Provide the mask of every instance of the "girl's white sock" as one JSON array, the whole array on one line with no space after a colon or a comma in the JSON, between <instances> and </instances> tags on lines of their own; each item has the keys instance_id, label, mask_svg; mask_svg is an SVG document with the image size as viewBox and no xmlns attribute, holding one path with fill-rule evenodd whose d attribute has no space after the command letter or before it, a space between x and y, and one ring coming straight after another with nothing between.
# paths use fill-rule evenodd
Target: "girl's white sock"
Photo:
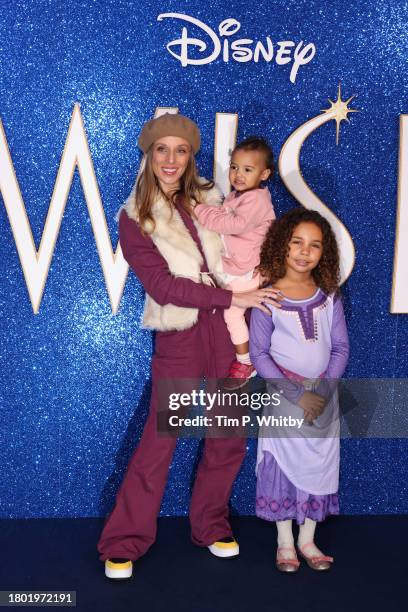
<instances>
[{"instance_id":1,"label":"girl's white sock","mask_svg":"<svg viewBox=\"0 0 408 612\"><path fill-rule=\"evenodd\" d=\"M313 546L308 546L303 553L307 556L319 556L323 555L322 551L314 544L314 540L316 525L317 525L316 521L306 518L304 524L300 525L299 530L299 534L297 544L300 549L307 544L313 543Z\"/></svg>"},{"instance_id":2,"label":"girl's white sock","mask_svg":"<svg viewBox=\"0 0 408 612\"><path fill-rule=\"evenodd\" d=\"M244 364L251 365L251 359L250 361L249 351L248 353L242 354L236 354L237 361Z\"/></svg>"},{"instance_id":3,"label":"girl's white sock","mask_svg":"<svg viewBox=\"0 0 408 612\"><path fill-rule=\"evenodd\" d=\"M278 548L288 548L290 549L294 547L294 540L292 530L292 519L281 521L277 521L276 523L278 534ZM286 559L290 558L294 558L296 556L289 550L281 550L280 553L280 557Z\"/></svg>"},{"instance_id":4,"label":"girl's white sock","mask_svg":"<svg viewBox=\"0 0 408 612\"><path fill-rule=\"evenodd\" d=\"M304 546L304 545L314 541L314 537L316 525L316 521L306 518L304 524L300 525L299 529L298 544L299 547Z\"/></svg>"}]
</instances>

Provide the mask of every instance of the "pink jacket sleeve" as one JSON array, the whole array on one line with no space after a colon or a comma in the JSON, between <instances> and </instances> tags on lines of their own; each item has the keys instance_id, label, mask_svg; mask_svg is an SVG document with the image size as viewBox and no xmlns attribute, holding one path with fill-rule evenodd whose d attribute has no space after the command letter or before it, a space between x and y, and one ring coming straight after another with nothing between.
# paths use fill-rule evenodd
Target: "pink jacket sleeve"
<instances>
[{"instance_id":1,"label":"pink jacket sleeve","mask_svg":"<svg viewBox=\"0 0 408 612\"><path fill-rule=\"evenodd\" d=\"M229 308L232 298L232 291L213 287L185 278L176 277L171 274L166 261L160 253L150 237L142 234L139 225L122 210L119 219L119 235L121 248L125 259L142 284L145 290L159 305L172 304L182 307L210 310L214 308Z\"/></svg>"},{"instance_id":2,"label":"pink jacket sleeve","mask_svg":"<svg viewBox=\"0 0 408 612\"><path fill-rule=\"evenodd\" d=\"M259 206L256 193L248 192L245 197L235 209L229 210L223 206L219 207L210 206L205 204L199 204L194 208L194 212L202 225L208 229L226 235L238 235L252 230L265 220L266 215L264 206Z\"/></svg>"}]
</instances>

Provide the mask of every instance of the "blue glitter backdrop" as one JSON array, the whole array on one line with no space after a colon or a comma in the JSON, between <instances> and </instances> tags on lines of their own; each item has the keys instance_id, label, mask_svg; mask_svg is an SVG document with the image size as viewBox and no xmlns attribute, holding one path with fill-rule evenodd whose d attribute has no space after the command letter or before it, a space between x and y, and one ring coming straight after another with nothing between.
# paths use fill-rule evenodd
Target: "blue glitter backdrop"
<instances>
[{"instance_id":1,"label":"blue glitter backdrop","mask_svg":"<svg viewBox=\"0 0 408 612\"><path fill-rule=\"evenodd\" d=\"M261 0L256 4L238 0L227 8L224 2L175 1L75 0L1 1L0 48L0 112L37 249L39 245L74 103L80 104L112 242L116 248L118 233L114 215L130 190L140 158L135 142L143 123L152 116L157 106L175 106L200 124L204 145L197 159L202 175L212 176L215 112L236 112L239 116L238 139L253 132L266 136L277 155L291 131L328 106L327 97L335 98L340 80L344 98L358 94L352 105L362 112L350 116L350 124L342 123L339 147L335 146L335 125L331 121L313 134L303 148L301 162L305 179L349 229L356 247L356 266L344 289L352 349L348 377L407 377L408 316L389 314L395 230L399 115L407 111L408 2L391 0L370 4L343 0ZM1 517L63 517L104 515L111 507L129 457L140 436L148 407L151 334L138 328L144 291L130 272L117 316L112 314L80 179L76 170L38 315L33 313L5 207L0 205L1 325L1 431L0 460L3 467L0 479ZM224 62L222 56L208 65L183 67L166 49L166 43L181 36L182 23L170 18L158 23L157 16L164 12L184 12L215 29L229 16L241 22L240 38L304 41L316 44L316 55L309 64L300 68L294 84L289 79L291 65L279 66L274 62ZM342 445L341 499L343 513L392 513L408 511L406 459L408 440L343 440ZM198 441L180 440L177 447L162 508L163 515L187 514L190 482L196 462ZM255 440L250 440L248 457L233 490L232 504L236 513L253 514ZM270 187L278 215L295 204L278 177Z\"/></svg>"}]
</instances>

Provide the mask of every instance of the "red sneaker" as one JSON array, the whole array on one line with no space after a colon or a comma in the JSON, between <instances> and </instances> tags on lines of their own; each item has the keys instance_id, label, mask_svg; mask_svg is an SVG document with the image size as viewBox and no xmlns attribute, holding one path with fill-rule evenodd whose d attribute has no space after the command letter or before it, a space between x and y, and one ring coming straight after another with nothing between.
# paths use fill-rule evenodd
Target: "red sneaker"
<instances>
[{"instance_id":1,"label":"red sneaker","mask_svg":"<svg viewBox=\"0 0 408 612\"><path fill-rule=\"evenodd\" d=\"M256 375L256 370L252 364L244 364L238 361L239 360L234 360L231 365L228 375L224 380L223 384L223 388L230 391L239 389L246 385L250 378Z\"/></svg>"}]
</instances>

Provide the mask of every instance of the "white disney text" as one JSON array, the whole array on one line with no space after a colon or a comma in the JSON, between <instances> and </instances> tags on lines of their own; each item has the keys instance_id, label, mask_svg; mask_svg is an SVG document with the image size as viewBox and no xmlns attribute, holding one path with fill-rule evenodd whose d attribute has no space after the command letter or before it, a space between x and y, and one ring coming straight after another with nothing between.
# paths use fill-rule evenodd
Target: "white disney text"
<instances>
[{"instance_id":1,"label":"white disney text","mask_svg":"<svg viewBox=\"0 0 408 612\"><path fill-rule=\"evenodd\" d=\"M218 25L218 34L206 24L193 17L178 13L162 13L157 18L158 22L168 18L178 19L196 27L206 36L207 41L189 35L187 27L182 28L181 37L171 41L166 46L168 52L180 62L182 67L190 65L202 65L214 62L221 54L223 63L227 63L232 60L239 63L246 63L251 61L258 63L260 59L268 63L274 61L278 65L292 64L289 79L294 84L300 67L309 63L315 55L316 49L314 42L304 45L303 39L297 44L291 40L282 40L274 43L270 37L266 36L265 43L248 38L241 38L232 40L232 37L241 29L241 23L232 17L224 20ZM193 53L189 54L190 49Z\"/></svg>"}]
</instances>

